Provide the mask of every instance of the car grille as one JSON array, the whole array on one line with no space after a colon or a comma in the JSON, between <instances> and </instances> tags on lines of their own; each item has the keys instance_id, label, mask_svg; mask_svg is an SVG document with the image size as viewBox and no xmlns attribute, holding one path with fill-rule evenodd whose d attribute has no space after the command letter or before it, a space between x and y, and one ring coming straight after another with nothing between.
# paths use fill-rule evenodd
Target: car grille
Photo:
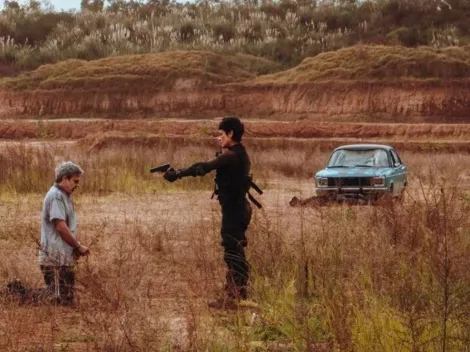
<instances>
[{"instance_id":1,"label":"car grille","mask_svg":"<svg viewBox=\"0 0 470 352\"><path fill-rule=\"evenodd\" d=\"M358 187L371 186L371 177L347 177L343 178L328 178L328 187Z\"/></svg>"}]
</instances>

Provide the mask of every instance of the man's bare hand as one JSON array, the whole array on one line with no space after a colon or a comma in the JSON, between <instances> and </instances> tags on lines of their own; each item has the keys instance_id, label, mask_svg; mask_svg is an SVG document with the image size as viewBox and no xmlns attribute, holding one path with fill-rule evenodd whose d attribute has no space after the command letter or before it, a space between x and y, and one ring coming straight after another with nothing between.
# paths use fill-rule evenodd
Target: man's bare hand
<instances>
[{"instance_id":1,"label":"man's bare hand","mask_svg":"<svg viewBox=\"0 0 470 352\"><path fill-rule=\"evenodd\" d=\"M87 256L89 253L89 248L80 244L78 248L76 250L80 256Z\"/></svg>"}]
</instances>

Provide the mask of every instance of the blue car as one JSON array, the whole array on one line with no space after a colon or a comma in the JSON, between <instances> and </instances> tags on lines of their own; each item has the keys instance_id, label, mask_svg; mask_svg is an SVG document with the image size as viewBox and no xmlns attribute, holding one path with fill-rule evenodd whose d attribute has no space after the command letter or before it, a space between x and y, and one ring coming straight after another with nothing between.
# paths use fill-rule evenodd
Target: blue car
<instances>
[{"instance_id":1,"label":"blue car","mask_svg":"<svg viewBox=\"0 0 470 352\"><path fill-rule=\"evenodd\" d=\"M375 200L384 195L388 195L395 197L402 198L407 184L407 168L400 158L395 150L391 146L370 144L359 144L357 145L348 145L342 146L334 150L330 157L326 168L318 172L315 177L316 192L318 197L327 197L331 199L339 200L355 198L356 199L368 199Z\"/></svg>"}]
</instances>

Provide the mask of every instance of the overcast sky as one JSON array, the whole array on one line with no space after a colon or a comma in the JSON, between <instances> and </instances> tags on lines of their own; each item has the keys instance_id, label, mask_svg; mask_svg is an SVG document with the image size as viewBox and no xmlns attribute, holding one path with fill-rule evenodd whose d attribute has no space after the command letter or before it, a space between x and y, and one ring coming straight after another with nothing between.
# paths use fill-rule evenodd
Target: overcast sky
<instances>
[{"instance_id":1,"label":"overcast sky","mask_svg":"<svg viewBox=\"0 0 470 352\"><path fill-rule=\"evenodd\" d=\"M68 10L75 9L79 10L80 8L80 4L81 0L48 0L42 1L44 0L37 0L43 3L49 3L53 5L56 10L60 11L61 9ZM29 2L29 0L12 0L10 1L15 1L21 5L27 5ZM4 5L5 0L0 0L0 9L2 9Z\"/></svg>"},{"instance_id":2,"label":"overcast sky","mask_svg":"<svg viewBox=\"0 0 470 352\"><path fill-rule=\"evenodd\" d=\"M60 9L69 10L74 8L76 9L80 9L80 0L49 0L50 3L54 6L56 10L62 10Z\"/></svg>"}]
</instances>

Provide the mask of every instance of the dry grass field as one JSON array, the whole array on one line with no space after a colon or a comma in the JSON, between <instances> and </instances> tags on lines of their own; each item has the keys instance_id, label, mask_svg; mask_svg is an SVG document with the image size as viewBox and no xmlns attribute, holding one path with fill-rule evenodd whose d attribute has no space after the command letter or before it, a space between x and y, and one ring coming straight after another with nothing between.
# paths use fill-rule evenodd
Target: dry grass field
<instances>
[{"instance_id":1,"label":"dry grass field","mask_svg":"<svg viewBox=\"0 0 470 352\"><path fill-rule=\"evenodd\" d=\"M27 118L22 120L0 119L0 134L4 140L39 139L55 140L60 139L79 139L87 137L88 142L96 137L101 138L106 133L144 137L148 135L173 136L184 136L194 138L214 137L218 134L216 128L221 118L207 119L151 119L147 120L127 119L61 118L51 119L33 119ZM246 137L267 138L275 137L282 138L306 138L310 139L341 138L354 138L371 140L378 139L387 139L397 141L467 141L470 137L470 128L469 124L423 123L418 124L408 123L344 123L306 120L280 121L261 119L251 119L245 121Z\"/></svg>"},{"instance_id":2,"label":"dry grass field","mask_svg":"<svg viewBox=\"0 0 470 352\"><path fill-rule=\"evenodd\" d=\"M37 246L42 198L51 184L54 166L63 159L76 160L85 170L81 188L75 196L81 242L90 246L91 255L78 263L78 303L76 308L45 306L22 306L1 296L0 351L378 351L461 351L470 348L470 276L468 270L470 254L469 223L470 157L466 154L402 152L401 156L410 168L410 184L404 203L386 203L376 206L289 207L288 202L293 195L303 198L313 195L312 175L326 162L329 153L292 146L287 148L265 146L252 149L255 178L266 191L261 198L265 208L256 212L248 233L248 255L251 266L250 299L234 311L210 310L205 304L223 288L224 270L219 235L220 214L217 202L210 200L212 177L191 178L169 185L158 176L148 174L149 167L168 161L177 166L212 157L215 149L207 145L196 146L162 143L150 146L106 146L98 150L74 143L9 143L2 144L0 152L0 282L17 277L30 286L41 287L42 279L37 263Z\"/></svg>"},{"instance_id":3,"label":"dry grass field","mask_svg":"<svg viewBox=\"0 0 470 352\"><path fill-rule=\"evenodd\" d=\"M36 1L23 4L6 0L0 18L0 290L0 352L100 351L105 352L278 352L284 351L333 352L470 351L470 104L470 72L469 1L452 0L316 1L240 2L82 1L82 11L54 13ZM206 304L223 291L225 272L220 234L219 202L211 199L214 177L188 178L169 184L148 169L169 162L177 168L214 157L216 149L214 141L220 116L236 114L246 121L246 142L256 183L265 190L248 230L249 298L232 310L212 309ZM22 303L7 293L7 282L17 278L30 289L44 286L37 259L43 198L52 184L56 165L69 159L79 164L85 171L74 197L80 241L91 249L77 264L76 307ZM313 176L324 166L332 149L346 143L376 143L393 145L409 169L407 190L402 200L384 199L373 205L299 203L289 206L291 198L307 199L315 194Z\"/></svg>"}]
</instances>

